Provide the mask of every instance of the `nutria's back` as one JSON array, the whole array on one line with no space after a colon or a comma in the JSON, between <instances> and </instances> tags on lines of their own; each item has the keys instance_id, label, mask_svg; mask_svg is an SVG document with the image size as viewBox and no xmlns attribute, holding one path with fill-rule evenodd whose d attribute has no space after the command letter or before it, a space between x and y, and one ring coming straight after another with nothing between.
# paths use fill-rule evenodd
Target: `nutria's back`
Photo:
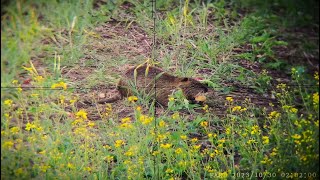
<instances>
[{"instance_id":1,"label":"nutria's back","mask_svg":"<svg viewBox=\"0 0 320 180\"><path fill-rule=\"evenodd\" d=\"M135 89L140 92L146 93L151 96L154 96L156 91L156 95L155 97L157 102L164 106L167 106L169 96L175 91L181 89L187 99L193 103L197 103L196 101L197 97L208 91L208 88L195 79L183 77L183 78L171 75L156 67L144 65L131 68L127 71L121 79L118 84L118 90L120 91L121 95L126 97L134 94L131 90Z\"/></svg>"}]
</instances>

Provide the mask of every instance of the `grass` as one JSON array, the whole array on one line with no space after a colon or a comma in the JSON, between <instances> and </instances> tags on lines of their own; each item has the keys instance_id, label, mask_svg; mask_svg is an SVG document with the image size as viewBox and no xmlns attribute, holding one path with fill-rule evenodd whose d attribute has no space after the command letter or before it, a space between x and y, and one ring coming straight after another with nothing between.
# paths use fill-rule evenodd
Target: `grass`
<instances>
[{"instance_id":1,"label":"grass","mask_svg":"<svg viewBox=\"0 0 320 180\"><path fill-rule=\"evenodd\" d=\"M310 7L318 7L313 0L301 5L283 1L223 1L157 1L158 6L156 59L159 66L176 76L201 77L217 94L211 99L223 109L190 104L179 90L169 97L168 108L155 108L143 94L106 105L79 106L86 96L96 99L98 95L87 95L93 93L100 93L110 90L128 64L142 64L151 54L152 20L149 1L87 1L15 1L8 3L2 16L1 32L1 179L8 179L107 179L255 179L304 178L315 179L319 178L319 70L310 65L318 54L318 35L310 34L311 29L318 31L317 9L310 11ZM289 48L296 51L290 55L305 54L300 61L292 61L278 52L287 53ZM48 87L44 90L25 87ZM3 88L9 86L18 87L14 89ZM291 28L296 28L298 32L292 32ZM308 28L307 33L299 29ZM80 87L89 89L75 89Z\"/></svg>"}]
</instances>

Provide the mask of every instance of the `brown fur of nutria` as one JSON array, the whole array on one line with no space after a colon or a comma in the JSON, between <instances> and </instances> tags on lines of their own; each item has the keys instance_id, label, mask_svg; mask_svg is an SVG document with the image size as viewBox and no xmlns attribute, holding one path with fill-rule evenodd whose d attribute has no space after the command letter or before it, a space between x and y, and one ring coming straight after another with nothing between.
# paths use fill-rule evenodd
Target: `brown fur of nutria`
<instances>
[{"instance_id":1,"label":"brown fur of nutria","mask_svg":"<svg viewBox=\"0 0 320 180\"><path fill-rule=\"evenodd\" d=\"M98 101L98 103L108 103L113 102L123 97L126 97L134 95L133 91L136 90L154 97L155 96L157 102L163 106L167 106L168 102L169 95L178 90L181 89L186 98L193 103L201 103L205 100L204 95L208 90L208 87L200 82L194 79L185 77L177 77L169 74L165 72L159 68L152 66L143 65L131 68L123 75L117 86L117 88L122 96L120 97L114 97L109 99ZM196 98L200 96L203 98Z\"/></svg>"}]
</instances>

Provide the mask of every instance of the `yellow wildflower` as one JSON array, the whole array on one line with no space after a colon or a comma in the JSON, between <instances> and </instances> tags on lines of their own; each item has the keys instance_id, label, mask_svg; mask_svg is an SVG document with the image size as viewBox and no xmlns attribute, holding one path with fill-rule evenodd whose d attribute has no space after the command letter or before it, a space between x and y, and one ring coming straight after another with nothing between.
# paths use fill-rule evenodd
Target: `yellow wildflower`
<instances>
[{"instance_id":1,"label":"yellow wildflower","mask_svg":"<svg viewBox=\"0 0 320 180\"><path fill-rule=\"evenodd\" d=\"M269 137L267 136L263 136L263 138L262 136L263 144L269 144Z\"/></svg>"},{"instance_id":2,"label":"yellow wildflower","mask_svg":"<svg viewBox=\"0 0 320 180\"><path fill-rule=\"evenodd\" d=\"M319 103L319 93L317 92L313 94L313 103L314 105L318 105Z\"/></svg>"},{"instance_id":3,"label":"yellow wildflower","mask_svg":"<svg viewBox=\"0 0 320 180\"><path fill-rule=\"evenodd\" d=\"M259 127L258 125L253 125L255 126L251 127L252 131L251 132L252 135L256 134L260 132Z\"/></svg>"},{"instance_id":4,"label":"yellow wildflower","mask_svg":"<svg viewBox=\"0 0 320 180\"><path fill-rule=\"evenodd\" d=\"M301 135L297 134L290 136L294 139L300 139L301 137Z\"/></svg>"},{"instance_id":5,"label":"yellow wildflower","mask_svg":"<svg viewBox=\"0 0 320 180\"><path fill-rule=\"evenodd\" d=\"M95 123L90 121L88 123L89 128L90 127L94 127L95 125Z\"/></svg>"},{"instance_id":6,"label":"yellow wildflower","mask_svg":"<svg viewBox=\"0 0 320 180\"><path fill-rule=\"evenodd\" d=\"M126 117L121 119L121 123L128 123L132 120L131 119L130 117Z\"/></svg>"},{"instance_id":7,"label":"yellow wildflower","mask_svg":"<svg viewBox=\"0 0 320 180\"><path fill-rule=\"evenodd\" d=\"M138 97L134 96L129 96L128 99L129 102L133 102L132 103L137 101L138 99Z\"/></svg>"},{"instance_id":8,"label":"yellow wildflower","mask_svg":"<svg viewBox=\"0 0 320 180\"><path fill-rule=\"evenodd\" d=\"M218 142L222 144L225 143L226 140L224 139L219 139Z\"/></svg>"},{"instance_id":9,"label":"yellow wildflower","mask_svg":"<svg viewBox=\"0 0 320 180\"><path fill-rule=\"evenodd\" d=\"M41 82L45 79L41 76L36 76L35 78L34 76L34 80L38 82Z\"/></svg>"},{"instance_id":10,"label":"yellow wildflower","mask_svg":"<svg viewBox=\"0 0 320 180\"><path fill-rule=\"evenodd\" d=\"M159 123L159 127L163 127L167 125L166 124L165 121L161 120Z\"/></svg>"},{"instance_id":11,"label":"yellow wildflower","mask_svg":"<svg viewBox=\"0 0 320 180\"><path fill-rule=\"evenodd\" d=\"M140 112L142 108L140 107L142 106L138 106L137 105L136 110Z\"/></svg>"},{"instance_id":12,"label":"yellow wildflower","mask_svg":"<svg viewBox=\"0 0 320 180\"><path fill-rule=\"evenodd\" d=\"M272 156L276 156L277 154L277 150L278 152L277 148L273 148L272 153L269 154Z\"/></svg>"},{"instance_id":13,"label":"yellow wildflower","mask_svg":"<svg viewBox=\"0 0 320 180\"><path fill-rule=\"evenodd\" d=\"M208 112L208 105L207 104L203 107L201 108L206 112Z\"/></svg>"},{"instance_id":14,"label":"yellow wildflower","mask_svg":"<svg viewBox=\"0 0 320 180\"><path fill-rule=\"evenodd\" d=\"M192 142L194 143L198 141L198 139L196 138L192 138L191 141Z\"/></svg>"},{"instance_id":15,"label":"yellow wildflower","mask_svg":"<svg viewBox=\"0 0 320 180\"><path fill-rule=\"evenodd\" d=\"M269 113L268 118L270 119L274 119L279 118L281 114L280 113L276 111L271 111L273 112Z\"/></svg>"},{"instance_id":16,"label":"yellow wildflower","mask_svg":"<svg viewBox=\"0 0 320 180\"><path fill-rule=\"evenodd\" d=\"M233 103L233 98L231 97L226 97L226 100L231 103L232 101Z\"/></svg>"},{"instance_id":17,"label":"yellow wildflower","mask_svg":"<svg viewBox=\"0 0 320 180\"><path fill-rule=\"evenodd\" d=\"M23 174L24 172L23 168L19 168L15 170L14 173L16 176L19 176Z\"/></svg>"},{"instance_id":18,"label":"yellow wildflower","mask_svg":"<svg viewBox=\"0 0 320 180\"><path fill-rule=\"evenodd\" d=\"M110 155L108 155L103 159L108 162L112 162L114 159L114 157Z\"/></svg>"},{"instance_id":19,"label":"yellow wildflower","mask_svg":"<svg viewBox=\"0 0 320 180\"><path fill-rule=\"evenodd\" d=\"M167 143L165 144L160 144L160 147L165 149L169 149L172 145L172 144Z\"/></svg>"},{"instance_id":20,"label":"yellow wildflower","mask_svg":"<svg viewBox=\"0 0 320 180\"><path fill-rule=\"evenodd\" d=\"M168 174L173 173L173 169L167 168L169 169L165 169L167 170L164 172Z\"/></svg>"},{"instance_id":21,"label":"yellow wildflower","mask_svg":"<svg viewBox=\"0 0 320 180\"><path fill-rule=\"evenodd\" d=\"M172 116L172 120L173 118L174 120L179 118L179 112L175 112Z\"/></svg>"},{"instance_id":22,"label":"yellow wildflower","mask_svg":"<svg viewBox=\"0 0 320 180\"><path fill-rule=\"evenodd\" d=\"M45 172L52 166L46 165L42 165L39 167L40 171Z\"/></svg>"},{"instance_id":23,"label":"yellow wildflower","mask_svg":"<svg viewBox=\"0 0 320 180\"><path fill-rule=\"evenodd\" d=\"M272 164L273 163L272 160L270 160L266 155L263 160L260 162L263 164Z\"/></svg>"},{"instance_id":24,"label":"yellow wildflower","mask_svg":"<svg viewBox=\"0 0 320 180\"><path fill-rule=\"evenodd\" d=\"M178 165L184 167L187 165L187 162L185 161L180 161L179 160Z\"/></svg>"},{"instance_id":25,"label":"yellow wildflower","mask_svg":"<svg viewBox=\"0 0 320 180\"><path fill-rule=\"evenodd\" d=\"M5 148L11 149L13 146L15 144L11 141L4 141L2 147Z\"/></svg>"},{"instance_id":26,"label":"yellow wildflower","mask_svg":"<svg viewBox=\"0 0 320 180\"><path fill-rule=\"evenodd\" d=\"M250 138L247 142L247 144L252 144L257 143L255 140L251 139Z\"/></svg>"},{"instance_id":27,"label":"yellow wildflower","mask_svg":"<svg viewBox=\"0 0 320 180\"><path fill-rule=\"evenodd\" d=\"M179 154L182 153L182 149L181 148L177 148L175 151L175 153Z\"/></svg>"},{"instance_id":28,"label":"yellow wildflower","mask_svg":"<svg viewBox=\"0 0 320 180\"><path fill-rule=\"evenodd\" d=\"M128 129L133 128L132 124L130 123L122 123L120 126L120 128L130 128Z\"/></svg>"},{"instance_id":29,"label":"yellow wildflower","mask_svg":"<svg viewBox=\"0 0 320 180\"><path fill-rule=\"evenodd\" d=\"M152 155L155 156L161 152L157 151L154 151L153 150Z\"/></svg>"},{"instance_id":30,"label":"yellow wildflower","mask_svg":"<svg viewBox=\"0 0 320 180\"><path fill-rule=\"evenodd\" d=\"M208 122L207 121L203 121L199 124L203 127L204 127L204 128L208 126Z\"/></svg>"},{"instance_id":31,"label":"yellow wildflower","mask_svg":"<svg viewBox=\"0 0 320 180\"><path fill-rule=\"evenodd\" d=\"M145 115L141 115L139 119L140 121L141 123L142 121L142 124L146 125L151 123L153 121L153 117L149 117Z\"/></svg>"},{"instance_id":32,"label":"yellow wildflower","mask_svg":"<svg viewBox=\"0 0 320 180\"><path fill-rule=\"evenodd\" d=\"M12 84L18 84L18 80L14 80L13 79Z\"/></svg>"},{"instance_id":33,"label":"yellow wildflower","mask_svg":"<svg viewBox=\"0 0 320 180\"><path fill-rule=\"evenodd\" d=\"M314 123L316 127L319 127L319 120L316 120Z\"/></svg>"},{"instance_id":34,"label":"yellow wildflower","mask_svg":"<svg viewBox=\"0 0 320 180\"><path fill-rule=\"evenodd\" d=\"M125 144L123 140L116 140L114 145L116 146L114 147L118 147L117 148Z\"/></svg>"},{"instance_id":35,"label":"yellow wildflower","mask_svg":"<svg viewBox=\"0 0 320 180\"><path fill-rule=\"evenodd\" d=\"M241 106L236 106L232 108L232 112L240 111L241 110Z\"/></svg>"},{"instance_id":36,"label":"yellow wildflower","mask_svg":"<svg viewBox=\"0 0 320 180\"><path fill-rule=\"evenodd\" d=\"M12 104L14 102L10 99L8 99L4 101L4 105L8 106L9 108Z\"/></svg>"},{"instance_id":37,"label":"yellow wildflower","mask_svg":"<svg viewBox=\"0 0 320 180\"><path fill-rule=\"evenodd\" d=\"M173 102L175 100L174 97L171 96L167 99L171 102Z\"/></svg>"},{"instance_id":38,"label":"yellow wildflower","mask_svg":"<svg viewBox=\"0 0 320 180\"><path fill-rule=\"evenodd\" d=\"M19 128L15 126L15 127L10 128L10 132L14 134L18 133L19 132Z\"/></svg>"},{"instance_id":39,"label":"yellow wildflower","mask_svg":"<svg viewBox=\"0 0 320 180\"><path fill-rule=\"evenodd\" d=\"M240 111L241 112L247 111L247 108L241 108Z\"/></svg>"},{"instance_id":40,"label":"yellow wildflower","mask_svg":"<svg viewBox=\"0 0 320 180\"><path fill-rule=\"evenodd\" d=\"M215 137L213 138L217 137L217 134L216 133L212 134L213 133L208 133L208 137L210 138L211 137Z\"/></svg>"},{"instance_id":41,"label":"yellow wildflower","mask_svg":"<svg viewBox=\"0 0 320 180\"><path fill-rule=\"evenodd\" d=\"M93 170L88 166L89 167L85 167L84 170L90 172Z\"/></svg>"},{"instance_id":42,"label":"yellow wildflower","mask_svg":"<svg viewBox=\"0 0 320 180\"><path fill-rule=\"evenodd\" d=\"M298 111L298 109L296 108L292 108L291 107L290 112L295 113L299 112Z\"/></svg>"},{"instance_id":43,"label":"yellow wildflower","mask_svg":"<svg viewBox=\"0 0 320 180\"><path fill-rule=\"evenodd\" d=\"M69 163L67 164L67 168L71 169L75 169L75 166L73 164Z\"/></svg>"},{"instance_id":44,"label":"yellow wildflower","mask_svg":"<svg viewBox=\"0 0 320 180\"><path fill-rule=\"evenodd\" d=\"M197 150L200 149L201 145L193 145L193 149Z\"/></svg>"},{"instance_id":45,"label":"yellow wildflower","mask_svg":"<svg viewBox=\"0 0 320 180\"><path fill-rule=\"evenodd\" d=\"M228 126L228 128L226 128L226 133L227 135L231 134L231 130Z\"/></svg>"},{"instance_id":46,"label":"yellow wildflower","mask_svg":"<svg viewBox=\"0 0 320 180\"><path fill-rule=\"evenodd\" d=\"M70 124L75 125L79 124L83 122L83 119L76 119Z\"/></svg>"},{"instance_id":47,"label":"yellow wildflower","mask_svg":"<svg viewBox=\"0 0 320 180\"><path fill-rule=\"evenodd\" d=\"M165 134L158 134L157 139L157 141L161 141L160 142L167 138L167 135Z\"/></svg>"},{"instance_id":48,"label":"yellow wildflower","mask_svg":"<svg viewBox=\"0 0 320 180\"><path fill-rule=\"evenodd\" d=\"M110 150L111 148L111 146L107 145L102 146L106 149Z\"/></svg>"},{"instance_id":49,"label":"yellow wildflower","mask_svg":"<svg viewBox=\"0 0 320 180\"><path fill-rule=\"evenodd\" d=\"M87 119L87 112L84 110L83 109L79 110L76 114L76 115L78 118Z\"/></svg>"},{"instance_id":50,"label":"yellow wildflower","mask_svg":"<svg viewBox=\"0 0 320 180\"><path fill-rule=\"evenodd\" d=\"M319 81L319 73L317 72L315 72L314 76L315 80Z\"/></svg>"},{"instance_id":51,"label":"yellow wildflower","mask_svg":"<svg viewBox=\"0 0 320 180\"><path fill-rule=\"evenodd\" d=\"M285 90L286 88L286 84L282 83L279 84L275 87L278 89Z\"/></svg>"},{"instance_id":52,"label":"yellow wildflower","mask_svg":"<svg viewBox=\"0 0 320 180\"><path fill-rule=\"evenodd\" d=\"M61 81L61 82L53 84L51 87L51 89L63 88L65 91L67 88L67 84Z\"/></svg>"},{"instance_id":53,"label":"yellow wildflower","mask_svg":"<svg viewBox=\"0 0 320 180\"><path fill-rule=\"evenodd\" d=\"M28 122L26 125L26 126L25 130L30 131L31 129L35 129L37 126L35 124L31 123Z\"/></svg>"},{"instance_id":54,"label":"yellow wildflower","mask_svg":"<svg viewBox=\"0 0 320 180\"><path fill-rule=\"evenodd\" d=\"M186 135L182 135L179 137L183 140L186 140L187 138L187 136Z\"/></svg>"}]
</instances>

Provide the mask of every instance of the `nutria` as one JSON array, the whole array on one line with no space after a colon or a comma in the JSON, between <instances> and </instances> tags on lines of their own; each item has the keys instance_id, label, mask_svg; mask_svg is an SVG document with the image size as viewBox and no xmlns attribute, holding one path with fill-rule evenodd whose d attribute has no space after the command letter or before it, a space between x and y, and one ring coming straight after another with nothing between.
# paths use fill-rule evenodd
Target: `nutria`
<instances>
[{"instance_id":1,"label":"nutria","mask_svg":"<svg viewBox=\"0 0 320 180\"><path fill-rule=\"evenodd\" d=\"M185 77L177 77L169 74L165 72L159 68L153 66L149 66L145 64L128 69L126 72L118 83L117 88L120 93L120 96L113 97L109 99L100 100L98 103L110 103L120 99L123 97L126 97L134 95L132 91L136 90L140 92L145 93L151 96L154 96L154 92L156 92L156 101L163 106L167 106L169 100L168 99L171 94L179 89L181 89L186 98L193 103L203 103L206 99L204 95L208 90L207 86L194 79Z\"/></svg>"}]
</instances>

